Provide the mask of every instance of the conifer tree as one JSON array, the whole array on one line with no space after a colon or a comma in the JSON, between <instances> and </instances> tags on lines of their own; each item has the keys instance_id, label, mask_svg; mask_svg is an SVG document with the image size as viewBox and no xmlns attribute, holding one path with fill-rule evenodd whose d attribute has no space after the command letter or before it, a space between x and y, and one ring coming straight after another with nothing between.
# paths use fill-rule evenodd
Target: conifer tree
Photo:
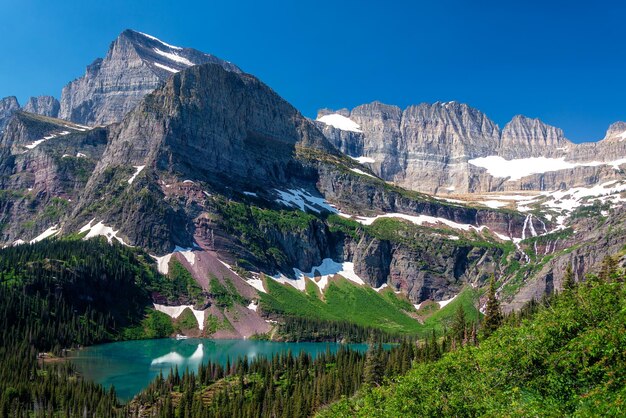
<instances>
[{"instance_id":1,"label":"conifer tree","mask_svg":"<svg viewBox=\"0 0 626 418\"><path fill-rule=\"evenodd\" d=\"M571 263L567 266L563 282L563 289L564 291L568 291L572 290L575 286L575 283L573 271Z\"/></svg>"},{"instance_id":2,"label":"conifer tree","mask_svg":"<svg viewBox=\"0 0 626 418\"><path fill-rule=\"evenodd\" d=\"M490 280L485 316L483 324L483 333L485 337L487 337L492 334L495 330L499 328L503 321L503 316L500 308L500 304L496 296L496 291L495 276L492 276Z\"/></svg>"},{"instance_id":3,"label":"conifer tree","mask_svg":"<svg viewBox=\"0 0 626 418\"><path fill-rule=\"evenodd\" d=\"M467 324L465 312L462 306L459 306L456 312L452 325L452 337L457 346L461 346L466 336L466 332Z\"/></svg>"},{"instance_id":4,"label":"conifer tree","mask_svg":"<svg viewBox=\"0 0 626 418\"><path fill-rule=\"evenodd\" d=\"M364 383L371 386L378 386L382 383L382 379L384 374L384 366L381 359L382 349L382 345L371 343L366 356L364 371Z\"/></svg>"}]
</instances>

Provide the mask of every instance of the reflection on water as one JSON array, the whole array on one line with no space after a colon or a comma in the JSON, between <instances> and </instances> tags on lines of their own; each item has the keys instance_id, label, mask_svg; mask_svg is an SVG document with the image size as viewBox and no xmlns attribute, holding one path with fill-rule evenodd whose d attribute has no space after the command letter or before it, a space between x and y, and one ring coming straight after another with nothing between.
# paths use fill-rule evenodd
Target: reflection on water
<instances>
[{"instance_id":1,"label":"reflection on water","mask_svg":"<svg viewBox=\"0 0 626 418\"><path fill-rule=\"evenodd\" d=\"M167 339L119 342L94 346L78 351L72 361L85 378L102 384L106 387L115 386L118 396L123 400L128 400L143 389L160 373L167 375L173 368L178 368L180 373L187 369L195 371L201 363L213 362L225 365L229 359L232 362L239 357L247 356L250 360L257 356L271 357L273 354L290 351L296 355L303 351L315 356L328 350L335 352L342 345L334 343L283 343L266 341L191 339L183 340ZM351 348L365 351L366 344L352 344Z\"/></svg>"},{"instance_id":2,"label":"reflection on water","mask_svg":"<svg viewBox=\"0 0 626 418\"><path fill-rule=\"evenodd\" d=\"M196 349L191 356L185 357L177 352L174 351L167 354L159 357L152 360L151 366L162 364L168 364L180 366L186 366L192 369L197 369L203 357L203 344L199 343Z\"/></svg>"}]
</instances>

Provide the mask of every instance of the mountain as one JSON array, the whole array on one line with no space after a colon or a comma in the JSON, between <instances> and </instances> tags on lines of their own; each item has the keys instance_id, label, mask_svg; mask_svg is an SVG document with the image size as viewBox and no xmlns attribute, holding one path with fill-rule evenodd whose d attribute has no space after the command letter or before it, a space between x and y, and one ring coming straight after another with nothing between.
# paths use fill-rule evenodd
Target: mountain
<instances>
[{"instance_id":1,"label":"mountain","mask_svg":"<svg viewBox=\"0 0 626 418\"><path fill-rule=\"evenodd\" d=\"M365 163L381 178L412 190L433 194L456 194L527 190L549 190L583 186L617 179L614 167L621 165L626 154L626 144L618 140L624 126L617 122L607 133L607 139L596 143L574 144L565 138L562 131L539 120L519 115L514 117L502 130L483 113L467 105L454 102L413 105L404 110L377 102L335 112L325 108L319 112L316 122L332 143L348 155ZM343 124L334 122L342 118Z\"/></svg>"},{"instance_id":2,"label":"mountain","mask_svg":"<svg viewBox=\"0 0 626 418\"><path fill-rule=\"evenodd\" d=\"M10 118L20 107L16 97L12 96L0 99L0 135L4 129Z\"/></svg>"},{"instance_id":3,"label":"mountain","mask_svg":"<svg viewBox=\"0 0 626 418\"><path fill-rule=\"evenodd\" d=\"M27 112L55 118L58 116L60 106L58 100L51 96L30 97L25 107L20 107L17 98L12 96L0 99L0 134L1 134L13 115L19 110Z\"/></svg>"},{"instance_id":4,"label":"mountain","mask_svg":"<svg viewBox=\"0 0 626 418\"><path fill-rule=\"evenodd\" d=\"M51 96L40 96L36 97L31 97L26 104L22 109L26 112L37 114L50 117L57 118L59 114L60 109L60 105L59 101L55 98Z\"/></svg>"},{"instance_id":5,"label":"mountain","mask_svg":"<svg viewBox=\"0 0 626 418\"><path fill-rule=\"evenodd\" d=\"M151 36L128 30L115 40L105 58L89 66L86 75L65 87L58 118L26 112L54 113L54 99L33 99L21 112L16 101L6 100L7 125L0 139L0 244L9 246L54 237L105 238L108 242L141 248L155 258L161 272L196 283L207 300L191 307L205 318L233 325L214 330L212 336L240 338L270 331L270 323L292 317L355 322L364 297L382 313L377 318L393 318L400 332L425 332L421 321L438 311L442 322L454 313L443 309L451 300L462 300L477 315L484 302L479 290L493 274L499 278L498 293L508 311L560 288L566 266L572 263L577 278L598 265L609 251L616 252L625 243L619 233L626 219L622 205L626 188L621 160L626 153L626 143L618 140L623 125L615 124L602 142L572 145L558 128L518 115L502 130L481 111L457 102L422 104L403 109L377 102L339 111L321 110L316 121L309 120L263 82L224 61L198 51L171 46ZM337 308L329 292L343 292L355 303ZM168 313L168 302L154 296L155 307ZM381 319L370 324L385 331L393 329ZM224 297L234 300L231 311L219 303ZM399 311L387 316L389 300Z\"/></svg>"},{"instance_id":6,"label":"mountain","mask_svg":"<svg viewBox=\"0 0 626 418\"><path fill-rule=\"evenodd\" d=\"M99 58L89 65L84 76L73 81L64 87L61 98L59 117L67 120L86 125L104 125L121 120L125 114L138 104L141 99L159 86L173 74L193 65L207 63L217 63L230 71L241 72L235 65L211 55L189 48L183 48L171 45L149 35L125 29L111 45L108 52L104 58Z\"/></svg>"}]
</instances>

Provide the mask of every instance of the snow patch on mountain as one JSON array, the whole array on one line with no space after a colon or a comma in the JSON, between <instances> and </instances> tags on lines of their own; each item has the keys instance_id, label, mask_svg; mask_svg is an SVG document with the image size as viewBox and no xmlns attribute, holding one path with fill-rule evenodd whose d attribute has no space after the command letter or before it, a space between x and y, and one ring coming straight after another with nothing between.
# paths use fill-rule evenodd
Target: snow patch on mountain
<instances>
[{"instance_id":1,"label":"snow patch on mountain","mask_svg":"<svg viewBox=\"0 0 626 418\"><path fill-rule=\"evenodd\" d=\"M349 157L351 158L362 164L367 163L375 163L375 161L373 158L362 156L358 157Z\"/></svg>"},{"instance_id":2,"label":"snow patch on mountain","mask_svg":"<svg viewBox=\"0 0 626 418\"><path fill-rule=\"evenodd\" d=\"M113 238L123 245L129 246L123 239L117 236L118 230L113 230L113 228L107 226L101 221L96 224L92 226L92 224L95 220L95 217L87 224L82 227L79 231L81 233L88 232L84 239L86 240L94 237L101 236L106 237L108 242L112 243Z\"/></svg>"},{"instance_id":3,"label":"snow patch on mountain","mask_svg":"<svg viewBox=\"0 0 626 418\"><path fill-rule=\"evenodd\" d=\"M195 263L195 255L192 248L185 248L178 246L176 246L173 252L159 257L152 255L150 256L157 261L157 265L158 271L162 274L167 275L169 271L169 263L173 255L178 252L192 265L196 264Z\"/></svg>"},{"instance_id":4,"label":"snow patch on mountain","mask_svg":"<svg viewBox=\"0 0 626 418\"><path fill-rule=\"evenodd\" d=\"M198 328L203 331L204 325L204 311L194 309L193 305L185 305L171 306L161 305L154 303L154 309L158 311L166 314L172 318L175 319L179 317L185 309L189 308L194 315L198 323Z\"/></svg>"},{"instance_id":5,"label":"snow patch on mountain","mask_svg":"<svg viewBox=\"0 0 626 418\"><path fill-rule=\"evenodd\" d=\"M47 229L42 233L30 241L31 244L42 241L43 240L49 237L51 237L59 233L60 229L58 229L58 225L55 225Z\"/></svg>"},{"instance_id":6,"label":"snow patch on mountain","mask_svg":"<svg viewBox=\"0 0 626 418\"><path fill-rule=\"evenodd\" d=\"M317 213L321 212L320 208L332 213L338 213L337 209L333 207L322 197L315 197L308 192L302 189L289 189L285 191L274 189L279 195L277 202L289 207L295 207L303 211L307 209L311 210Z\"/></svg>"},{"instance_id":7,"label":"snow patch on mountain","mask_svg":"<svg viewBox=\"0 0 626 418\"><path fill-rule=\"evenodd\" d=\"M182 50L183 48L169 44L163 41L158 38L148 34L141 32L137 32L139 31L136 32L148 38L158 42L167 47L171 49L178 50Z\"/></svg>"},{"instance_id":8,"label":"snow patch on mountain","mask_svg":"<svg viewBox=\"0 0 626 418\"><path fill-rule=\"evenodd\" d=\"M376 177L372 175L357 168L351 168L350 170L358 174L364 175L370 177L374 178Z\"/></svg>"},{"instance_id":9,"label":"snow patch on mountain","mask_svg":"<svg viewBox=\"0 0 626 418\"><path fill-rule=\"evenodd\" d=\"M619 166L626 163L626 159L617 160L606 162L595 161L578 163L565 161L565 157L557 158L536 157L508 160L498 156L489 156L472 159L468 161L472 165L486 169L491 176L499 178L509 178L508 181L518 180L529 175L568 169L581 166L596 166L607 165L611 166L615 169L619 169Z\"/></svg>"},{"instance_id":10,"label":"snow patch on mountain","mask_svg":"<svg viewBox=\"0 0 626 418\"><path fill-rule=\"evenodd\" d=\"M329 114L321 117L317 119L317 120L326 124L334 127L341 130L362 133L362 131L357 123L346 117L339 114Z\"/></svg>"},{"instance_id":11,"label":"snow patch on mountain","mask_svg":"<svg viewBox=\"0 0 626 418\"><path fill-rule=\"evenodd\" d=\"M157 62L152 63L157 67L173 73L177 73L180 71L176 69L175 69Z\"/></svg>"},{"instance_id":12,"label":"snow patch on mountain","mask_svg":"<svg viewBox=\"0 0 626 418\"><path fill-rule=\"evenodd\" d=\"M142 166L134 166L135 170L136 170L135 172L129 180L128 178L128 183L131 184L132 184L134 180L137 176L145 167L145 165L140 165Z\"/></svg>"},{"instance_id":13,"label":"snow patch on mountain","mask_svg":"<svg viewBox=\"0 0 626 418\"><path fill-rule=\"evenodd\" d=\"M189 66L193 66L195 64L186 58L173 53L163 51L158 48L153 48L153 51L158 54L166 58L171 61L176 62L183 65Z\"/></svg>"},{"instance_id":14,"label":"snow patch on mountain","mask_svg":"<svg viewBox=\"0 0 626 418\"><path fill-rule=\"evenodd\" d=\"M456 295L451 298L446 300L438 301L437 302L438 306L439 304L440 309L443 308L455 299L458 295Z\"/></svg>"},{"instance_id":15,"label":"snow patch on mountain","mask_svg":"<svg viewBox=\"0 0 626 418\"><path fill-rule=\"evenodd\" d=\"M306 285L306 278L312 280L319 288L323 292L332 276L339 275L359 285L364 285L365 283L354 271L354 264L351 262L336 262L330 258L325 258L320 265L312 267L311 272L303 272L297 268L293 268L296 279L292 279L280 273L270 277L281 284L287 284L301 291L305 291Z\"/></svg>"}]
</instances>

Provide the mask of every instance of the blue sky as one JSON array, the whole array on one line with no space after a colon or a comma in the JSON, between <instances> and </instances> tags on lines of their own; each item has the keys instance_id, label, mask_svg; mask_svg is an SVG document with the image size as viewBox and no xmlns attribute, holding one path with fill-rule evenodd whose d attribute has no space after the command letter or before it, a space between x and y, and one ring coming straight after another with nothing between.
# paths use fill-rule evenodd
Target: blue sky
<instances>
[{"instance_id":1,"label":"blue sky","mask_svg":"<svg viewBox=\"0 0 626 418\"><path fill-rule=\"evenodd\" d=\"M517 113L539 118L564 129L566 136L576 142L600 139L611 122L626 119L626 7L619 2L501 1L271 1L187 1L145 0L69 1L0 0L0 97L16 95L22 104L31 95L51 94L58 97L65 83L83 74L86 64L105 54L110 43L123 29L130 28L151 34L175 45L193 47L230 60L268 84L310 118L319 107L348 108L375 100L402 106L424 102L460 100L480 109L502 126Z\"/></svg>"}]
</instances>

